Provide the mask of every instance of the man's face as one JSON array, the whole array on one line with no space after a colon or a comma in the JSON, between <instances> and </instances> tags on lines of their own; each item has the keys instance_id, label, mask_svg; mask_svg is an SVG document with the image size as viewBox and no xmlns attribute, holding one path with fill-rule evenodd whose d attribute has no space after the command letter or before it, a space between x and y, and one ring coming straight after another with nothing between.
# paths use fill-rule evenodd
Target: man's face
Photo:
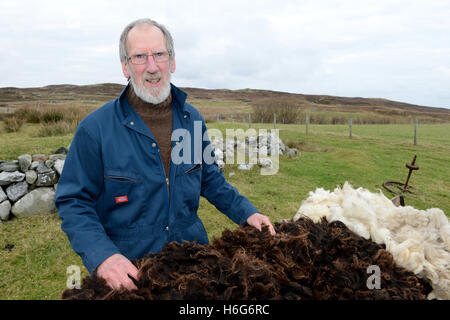
<instances>
[{"instance_id":1,"label":"man's face","mask_svg":"<svg viewBox=\"0 0 450 320\"><path fill-rule=\"evenodd\" d=\"M170 92L170 73L175 72L175 58L170 64L169 61L159 63L155 63L153 57L149 56L147 63L138 65L134 64L130 61L126 63L122 60L122 67L125 77L130 78L136 95L145 101L156 104L165 100L168 96ZM154 26L144 24L133 28L129 31L126 44L128 57L138 54L152 54L158 52L167 51L164 35L160 29Z\"/></svg>"}]
</instances>

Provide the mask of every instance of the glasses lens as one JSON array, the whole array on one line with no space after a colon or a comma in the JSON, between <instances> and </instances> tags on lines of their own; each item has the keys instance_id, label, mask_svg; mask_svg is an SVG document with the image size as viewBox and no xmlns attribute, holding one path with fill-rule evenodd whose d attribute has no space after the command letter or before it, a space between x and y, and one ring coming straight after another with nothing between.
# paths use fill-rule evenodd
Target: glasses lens
<instances>
[{"instance_id":1,"label":"glasses lens","mask_svg":"<svg viewBox=\"0 0 450 320\"><path fill-rule=\"evenodd\" d=\"M158 63L165 62L168 60L168 53L166 52L158 52L153 54L154 61Z\"/></svg>"},{"instance_id":2,"label":"glasses lens","mask_svg":"<svg viewBox=\"0 0 450 320\"><path fill-rule=\"evenodd\" d=\"M147 55L137 54L139 55L132 55L131 58L131 62L134 64L145 64L147 60Z\"/></svg>"}]
</instances>

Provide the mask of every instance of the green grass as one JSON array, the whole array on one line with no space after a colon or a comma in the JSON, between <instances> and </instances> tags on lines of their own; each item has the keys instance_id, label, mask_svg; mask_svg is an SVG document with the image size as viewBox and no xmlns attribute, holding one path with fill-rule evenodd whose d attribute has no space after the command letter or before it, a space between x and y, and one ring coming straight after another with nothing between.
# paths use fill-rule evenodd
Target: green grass
<instances>
[{"instance_id":1,"label":"green grass","mask_svg":"<svg viewBox=\"0 0 450 320\"><path fill-rule=\"evenodd\" d=\"M262 176L256 166L250 171L240 171L233 165L226 167L224 173L230 183L237 187L239 191L250 199L257 208L274 222L286 218L292 218L309 192L319 187L331 190L347 181L355 187L363 187L374 192L382 188L381 183L386 180L405 181L408 172L404 165L416 155L419 170L413 173L410 183L421 192L417 197L406 197L406 204L421 209L437 207L450 215L450 166L450 125L419 125L418 146L413 145L413 125L353 125L353 139L348 138L348 125L309 125L309 135L305 135L305 125L277 125L282 141L288 141L302 150L300 156L295 158L281 156L279 172L272 176ZM87 273L78 256L72 251L65 235L60 229L60 220L54 214L46 216L11 220L0 226L0 299L58 299L65 288L67 276L66 271L71 264L81 266L83 278ZM33 137L39 125L25 124L18 133L8 133L0 128L0 159L11 160L23 153L47 153L70 143L71 135L39 138ZM205 200L201 199L199 215L204 222L210 239L221 234L225 228L235 229L235 225ZM208 128L217 128L225 132L225 128L241 128L245 131L249 126L244 123L220 123L208 123ZM272 128L273 125L252 124L253 128ZM15 244L11 251L4 248L9 244ZM389 193L384 192L388 197L392 197Z\"/></svg>"},{"instance_id":2,"label":"green grass","mask_svg":"<svg viewBox=\"0 0 450 320\"><path fill-rule=\"evenodd\" d=\"M282 218L291 218L296 212L304 199L308 198L308 193L319 187L332 190L347 181L355 187L362 187L377 193L380 188L387 197L392 198L391 194L385 191L381 184L386 180L405 181L408 173L405 163L412 161L414 155L417 155L416 164L421 168L413 174L409 183L421 192L416 196L406 198L406 204L421 209L436 207L441 208L448 216L450 212L450 183L450 125L423 125L419 127L418 146L413 145L414 129L413 125L375 125L353 126L352 140L348 134L348 125L309 125L309 135L305 135L305 125L277 125L282 140L294 142L301 148L300 157L290 159L285 156L281 157L279 172L272 176L261 176L256 167L250 172L236 170L237 165L224 169L229 182L233 184L273 221L277 221ZM205 220L216 219L215 209L205 201L199 213ZM216 129L235 128L249 129L247 124L212 123L207 127ZM214 222L205 224L209 234L220 236L222 223ZM257 124L251 128L273 128L273 126ZM226 227L235 227L229 222ZM231 171L236 174L229 178ZM220 222L223 218L217 218Z\"/></svg>"},{"instance_id":3,"label":"green grass","mask_svg":"<svg viewBox=\"0 0 450 320\"><path fill-rule=\"evenodd\" d=\"M59 299L66 286L67 273L67 267L74 265L80 266L82 278L87 275L87 271L82 265L81 259L73 252L67 239L60 228L60 221L55 214L37 216L24 219L13 219L0 226L0 299ZM5 249L9 245L15 245L11 250Z\"/></svg>"},{"instance_id":4,"label":"green grass","mask_svg":"<svg viewBox=\"0 0 450 320\"><path fill-rule=\"evenodd\" d=\"M40 153L45 154L51 154L57 149L62 146L67 147L72 140L73 134L68 134L60 136L56 136L38 137L38 133L41 127L41 124L35 124L25 123L20 130L21 131L8 133L4 128L0 121L0 160L12 160L17 159L18 156L22 154L29 154L31 155Z\"/></svg>"}]
</instances>

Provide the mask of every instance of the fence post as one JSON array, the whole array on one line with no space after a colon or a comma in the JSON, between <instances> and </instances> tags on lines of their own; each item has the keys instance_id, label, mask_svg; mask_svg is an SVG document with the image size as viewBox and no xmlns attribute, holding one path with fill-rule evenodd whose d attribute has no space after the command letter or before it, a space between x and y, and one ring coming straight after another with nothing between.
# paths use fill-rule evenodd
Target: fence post
<instances>
[{"instance_id":1,"label":"fence post","mask_svg":"<svg viewBox=\"0 0 450 320\"><path fill-rule=\"evenodd\" d=\"M349 136L351 140L352 137L352 116L350 116L349 123Z\"/></svg>"},{"instance_id":2,"label":"fence post","mask_svg":"<svg viewBox=\"0 0 450 320\"><path fill-rule=\"evenodd\" d=\"M310 114L306 113L306 117L305 121L306 125L306 135L308 135L309 129L309 115Z\"/></svg>"},{"instance_id":3,"label":"fence post","mask_svg":"<svg viewBox=\"0 0 450 320\"><path fill-rule=\"evenodd\" d=\"M251 113L249 113L248 118L249 123L248 124L250 129L251 127Z\"/></svg>"},{"instance_id":4,"label":"fence post","mask_svg":"<svg viewBox=\"0 0 450 320\"><path fill-rule=\"evenodd\" d=\"M419 118L415 117L414 135L414 145L417 145L417 141L418 127L418 119Z\"/></svg>"},{"instance_id":5,"label":"fence post","mask_svg":"<svg viewBox=\"0 0 450 320\"><path fill-rule=\"evenodd\" d=\"M274 129L276 129L276 113L274 113Z\"/></svg>"}]
</instances>

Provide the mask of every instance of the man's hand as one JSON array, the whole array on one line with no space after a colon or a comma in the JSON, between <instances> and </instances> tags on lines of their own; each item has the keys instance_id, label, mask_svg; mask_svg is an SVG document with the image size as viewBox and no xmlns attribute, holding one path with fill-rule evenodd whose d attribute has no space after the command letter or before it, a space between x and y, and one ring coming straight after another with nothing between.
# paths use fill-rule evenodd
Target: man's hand
<instances>
[{"instance_id":1,"label":"man's hand","mask_svg":"<svg viewBox=\"0 0 450 320\"><path fill-rule=\"evenodd\" d=\"M260 231L262 230L262 225L267 225L271 234L274 235L276 234L275 230L268 217L259 213L253 213L247 220L247 224L248 224L254 227Z\"/></svg>"},{"instance_id":2,"label":"man's hand","mask_svg":"<svg viewBox=\"0 0 450 320\"><path fill-rule=\"evenodd\" d=\"M138 278L138 271L136 267L124 256L120 254L114 254L105 260L98 266L97 271L97 276L102 278L106 280L107 284L113 289L118 290L122 286L128 290L137 290L137 288L133 282L128 276L129 275L137 280Z\"/></svg>"}]
</instances>

